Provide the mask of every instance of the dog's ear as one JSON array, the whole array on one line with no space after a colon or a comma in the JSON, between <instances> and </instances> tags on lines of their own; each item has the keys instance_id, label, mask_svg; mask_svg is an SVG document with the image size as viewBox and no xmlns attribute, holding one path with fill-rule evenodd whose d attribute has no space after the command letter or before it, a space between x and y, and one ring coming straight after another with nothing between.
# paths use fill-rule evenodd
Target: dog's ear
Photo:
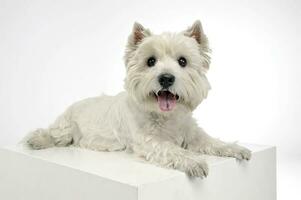
<instances>
[{"instance_id":1,"label":"dog's ear","mask_svg":"<svg viewBox=\"0 0 301 200\"><path fill-rule=\"evenodd\" d=\"M194 22L193 25L188 28L184 31L184 35L195 39L200 46L201 54L203 56L204 60L204 67L205 69L209 69L210 59L209 53L212 51L210 50L207 37L204 32L203 29L201 22L198 20Z\"/></svg>"},{"instance_id":2,"label":"dog's ear","mask_svg":"<svg viewBox=\"0 0 301 200\"><path fill-rule=\"evenodd\" d=\"M151 34L149 30L143 27L140 23L136 22L135 22L133 26L132 32L129 38L129 43L132 45L138 45L143 39Z\"/></svg>"},{"instance_id":3,"label":"dog's ear","mask_svg":"<svg viewBox=\"0 0 301 200\"><path fill-rule=\"evenodd\" d=\"M196 20L193 24L193 25L188 28L184 33L185 35L193 38L200 44L202 44L203 40L207 38L206 37L203 31L202 25L200 21L198 20Z\"/></svg>"},{"instance_id":4,"label":"dog's ear","mask_svg":"<svg viewBox=\"0 0 301 200\"><path fill-rule=\"evenodd\" d=\"M133 56L133 52L135 52L135 51L144 38L150 36L151 34L151 32L147 29L143 27L140 23L136 22L135 22L133 26L132 32L129 37L128 39L128 43L127 44L124 59L127 66L129 59Z\"/></svg>"},{"instance_id":5,"label":"dog's ear","mask_svg":"<svg viewBox=\"0 0 301 200\"><path fill-rule=\"evenodd\" d=\"M142 41L142 40L145 36L144 33L145 29L140 23L136 22L135 22L133 26L132 35L133 42L135 45Z\"/></svg>"}]
</instances>

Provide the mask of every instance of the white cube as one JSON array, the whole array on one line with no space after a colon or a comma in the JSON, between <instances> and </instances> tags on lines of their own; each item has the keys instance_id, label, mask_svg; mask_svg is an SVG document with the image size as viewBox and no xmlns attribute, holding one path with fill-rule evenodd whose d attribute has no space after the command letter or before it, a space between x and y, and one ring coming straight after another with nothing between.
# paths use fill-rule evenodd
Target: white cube
<instances>
[{"instance_id":1,"label":"white cube","mask_svg":"<svg viewBox=\"0 0 301 200\"><path fill-rule=\"evenodd\" d=\"M276 200L276 147L253 145L243 145L252 150L252 160L239 162L232 158L224 158L207 156L209 167L209 176L204 179L187 177L184 173L170 169L164 169L144 162L125 152L96 152L75 148L54 148L43 150L28 150L17 147L8 147L0 149L0 199L7 200L102 200L195 200L199 199L210 200Z\"/></svg>"}]
</instances>

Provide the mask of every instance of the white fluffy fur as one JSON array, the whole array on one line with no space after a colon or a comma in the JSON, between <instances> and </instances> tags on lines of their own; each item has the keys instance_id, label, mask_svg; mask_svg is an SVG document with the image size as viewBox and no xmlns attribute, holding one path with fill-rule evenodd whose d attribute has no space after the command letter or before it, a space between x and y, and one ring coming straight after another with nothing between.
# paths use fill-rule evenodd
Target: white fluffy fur
<instances>
[{"instance_id":1,"label":"white fluffy fur","mask_svg":"<svg viewBox=\"0 0 301 200\"><path fill-rule=\"evenodd\" d=\"M238 159L250 159L251 154L249 150L235 144L229 144L213 138L208 135L200 128L192 117L192 112L201 102L207 96L210 86L205 74L209 67L210 60L208 42L200 22L196 21L191 27L180 33L164 33L157 36L136 22L132 33L129 37L125 55L125 59L127 74L125 81L125 91L115 96L102 96L83 100L72 105L47 129L39 129L30 134L26 139L27 143L34 149L41 149L56 146L65 146L72 145L99 151L115 151L128 150L154 164L165 167L171 167L185 172L191 176L203 177L208 175L208 167L201 154L234 157ZM161 88L157 77L163 73L169 73L175 76L177 81L168 89L179 96L176 106L172 111L164 112L160 110L155 95ZM150 68L146 66L146 59L154 55L158 60L155 66ZM184 68L177 63L178 56L184 56L189 64Z\"/></svg>"}]
</instances>

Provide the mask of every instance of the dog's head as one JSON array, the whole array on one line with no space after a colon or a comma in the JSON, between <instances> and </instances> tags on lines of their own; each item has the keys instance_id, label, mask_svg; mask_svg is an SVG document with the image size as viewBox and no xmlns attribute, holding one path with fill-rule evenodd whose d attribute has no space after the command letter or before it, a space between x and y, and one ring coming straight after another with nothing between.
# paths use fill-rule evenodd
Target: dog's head
<instances>
[{"instance_id":1,"label":"dog's head","mask_svg":"<svg viewBox=\"0 0 301 200\"><path fill-rule=\"evenodd\" d=\"M185 109L191 111L196 108L207 95L210 86L205 74L209 67L210 62L208 42L207 38L203 31L200 21L196 21L193 25L183 32L177 33L164 33L157 35L152 33L141 25L137 23L134 24L133 31L129 37L125 55L125 59L127 74L125 81L125 88L131 97L145 110L150 111L170 113L175 110L180 109Z\"/></svg>"}]
</instances>

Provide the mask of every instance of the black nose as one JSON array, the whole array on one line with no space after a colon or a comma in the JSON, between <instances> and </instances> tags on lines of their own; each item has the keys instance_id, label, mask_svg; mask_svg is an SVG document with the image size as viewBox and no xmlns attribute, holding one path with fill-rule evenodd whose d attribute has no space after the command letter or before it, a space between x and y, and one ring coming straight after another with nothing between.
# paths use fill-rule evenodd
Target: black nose
<instances>
[{"instance_id":1,"label":"black nose","mask_svg":"<svg viewBox=\"0 0 301 200\"><path fill-rule=\"evenodd\" d=\"M175 76L174 76L171 74L162 74L159 76L159 80L158 80L160 84L163 88L167 88L171 86L171 84L172 86L175 80Z\"/></svg>"}]
</instances>

